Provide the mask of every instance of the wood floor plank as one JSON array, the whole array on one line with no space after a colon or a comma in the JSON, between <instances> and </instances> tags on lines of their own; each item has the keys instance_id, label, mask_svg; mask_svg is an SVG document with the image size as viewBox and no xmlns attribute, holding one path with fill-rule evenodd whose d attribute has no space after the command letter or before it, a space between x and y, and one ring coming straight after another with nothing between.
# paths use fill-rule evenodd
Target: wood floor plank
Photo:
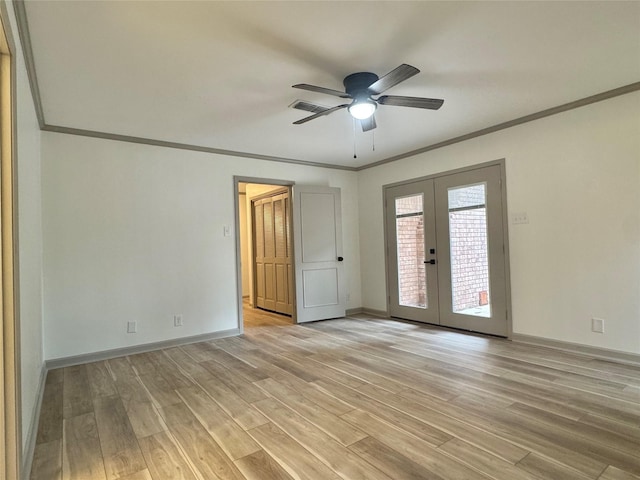
<instances>
[{"instance_id":1,"label":"wood floor plank","mask_svg":"<svg viewBox=\"0 0 640 480\"><path fill-rule=\"evenodd\" d=\"M63 438L63 480L106 480L106 476L95 419L92 412L64 419Z\"/></svg>"},{"instance_id":2,"label":"wood floor plank","mask_svg":"<svg viewBox=\"0 0 640 480\"><path fill-rule=\"evenodd\" d=\"M156 366L156 370L173 389L184 388L194 385L189 377L184 375L184 371L162 351L152 351L148 353L151 362Z\"/></svg>"},{"instance_id":3,"label":"wood floor plank","mask_svg":"<svg viewBox=\"0 0 640 480\"><path fill-rule=\"evenodd\" d=\"M275 460L262 450L250 455L248 455L235 461L236 465L247 480L294 480Z\"/></svg>"},{"instance_id":4,"label":"wood floor plank","mask_svg":"<svg viewBox=\"0 0 640 480\"><path fill-rule=\"evenodd\" d=\"M137 439L121 400L117 395L110 397L99 397L94 400L95 416L107 478L111 480L146 469L146 464L138 445Z\"/></svg>"},{"instance_id":5,"label":"wood floor plank","mask_svg":"<svg viewBox=\"0 0 640 480\"><path fill-rule=\"evenodd\" d=\"M152 402L130 402L125 406L129 420L137 438L142 438L165 431L167 427L163 419L158 410Z\"/></svg>"},{"instance_id":6,"label":"wood floor plank","mask_svg":"<svg viewBox=\"0 0 640 480\"><path fill-rule=\"evenodd\" d=\"M45 443L62 439L63 415L63 382L52 382L45 385L36 440L36 444Z\"/></svg>"},{"instance_id":7,"label":"wood floor plank","mask_svg":"<svg viewBox=\"0 0 640 480\"><path fill-rule=\"evenodd\" d=\"M576 470L561 463L554 462L547 457L542 456L536 453L531 453L517 463L517 467L530 473L541 480L584 480L596 478L593 476L584 474Z\"/></svg>"},{"instance_id":8,"label":"wood floor plank","mask_svg":"<svg viewBox=\"0 0 640 480\"><path fill-rule=\"evenodd\" d=\"M253 383L240 376L234 374L226 367L214 361L202 362L202 366L206 368L216 379L226 384L227 386L248 403L264 399L266 396L262 390L254 385Z\"/></svg>"},{"instance_id":9,"label":"wood floor plank","mask_svg":"<svg viewBox=\"0 0 640 480\"><path fill-rule=\"evenodd\" d=\"M342 444L346 446L358 441L367 436L364 433L343 420L318 406L293 390L284 386L273 379L266 379L255 383L272 396L294 411L301 415L327 434Z\"/></svg>"},{"instance_id":10,"label":"wood floor plank","mask_svg":"<svg viewBox=\"0 0 640 480\"><path fill-rule=\"evenodd\" d=\"M149 472L154 480L198 480L191 468L189 464L167 432L162 432L157 434L143 438L139 440L140 446L148 467Z\"/></svg>"},{"instance_id":11,"label":"wood floor plank","mask_svg":"<svg viewBox=\"0 0 640 480\"><path fill-rule=\"evenodd\" d=\"M186 405L193 413L199 421L229 456L233 460L238 459L250 454L254 453L260 449L259 447L251 438L232 418L227 415L207 393L198 387L191 387L178 390L178 393Z\"/></svg>"},{"instance_id":12,"label":"wood floor plank","mask_svg":"<svg viewBox=\"0 0 640 480\"><path fill-rule=\"evenodd\" d=\"M63 416L65 419L91 412L93 411L93 404L91 400L91 393L85 365L76 365L78 366L66 367L64 370L63 393Z\"/></svg>"},{"instance_id":13,"label":"wood floor plank","mask_svg":"<svg viewBox=\"0 0 640 480\"><path fill-rule=\"evenodd\" d=\"M566 432L569 436L578 436L590 441L595 445L600 444L605 447L615 444L615 449L626 453L635 458L640 462L640 442L636 440L631 440L622 435L617 434L604 429L592 426L581 422L570 420L552 413L522 404L515 403L506 408L508 411L527 418L554 428L559 428ZM612 458L608 456L610 462Z\"/></svg>"},{"instance_id":14,"label":"wood floor plank","mask_svg":"<svg viewBox=\"0 0 640 480\"><path fill-rule=\"evenodd\" d=\"M373 438L424 468L434 476L444 475L447 479L454 480L470 479L487 480L486 476L453 459L431 446L426 442L391 424L383 421L374 416L360 410L355 410L344 415L343 417L369 434Z\"/></svg>"},{"instance_id":15,"label":"wood floor plank","mask_svg":"<svg viewBox=\"0 0 640 480\"><path fill-rule=\"evenodd\" d=\"M447 403L434 399L429 400L443 407L439 409L429 408L425 405L430 397L419 393L419 400L410 400L400 395L394 395L382 389L378 389L370 385L363 387L359 390L368 398L376 400L382 404L384 409L392 408L421 421L431 427L435 446L438 446L453 437L458 437L511 463L515 463L526 455L528 451L513 443L509 442L487 430L470 425L465 421L464 417L449 415L441 413ZM376 411L372 411L366 404L366 400L359 408L378 415ZM328 386L335 391L345 391L336 385ZM441 440L444 434L446 440ZM407 425L402 427L407 429Z\"/></svg>"},{"instance_id":16,"label":"wood floor plank","mask_svg":"<svg viewBox=\"0 0 640 480\"><path fill-rule=\"evenodd\" d=\"M128 356L128 360L131 366L135 372L138 376L148 375L152 375L156 373L157 369L148 352L141 353Z\"/></svg>"},{"instance_id":17,"label":"wood floor plank","mask_svg":"<svg viewBox=\"0 0 640 480\"><path fill-rule=\"evenodd\" d=\"M160 415L163 419L167 426L171 427L177 424L185 423L189 423L197 420L189 408L181 401L180 403L161 408L158 409Z\"/></svg>"},{"instance_id":18,"label":"wood floor plank","mask_svg":"<svg viewBox=\"0 0 640 480\"><path fill-rule=\"evenodd\" d=\"M99 361L101 362L88 363L86 366L91 392L93 397L113 396L118 394L116 386L110 373L106 361Z\"/></svg>"},{"instance_id":19,"label":"wood floor plank","mask_svg":"<svg viewBox=\"0 0 640 480\"><path fill-rule=\"evenodd\" d=\"M356 407L400 427L410 433L436 447L451 439L452 435L400 410L393 408L389 408L387 405L348 387L332 381L328 380L326 381L315 382L319 387L328 392Z\"/></svg>"},{"instance_id":20,"label":"wood floor plank","mask_svg":"<svg viewBox=\"0 0 640 480\"><path fill-rule=\"evenodd\" d=\"M115 384L119 394L127 410L129 403L144 403L151 402L148 393L125 356L118 358L107 360L107 365Z\"/></svg>"},{"instance_id":21,"label":"wood floor plank","mask_svg":"<svg viewBox=\"0 0 640 480\"><path fill-rule=\"evenodd\" d=\"M271 423L247 431L261 447L286 471L298 480L338 480L341 478L322 462L283 432L283 431Z\"/></svg>"},{"instance_id":22,"label":"wood floor plank","mask_svg":"<svg viewBox=\"0 0 640 480\"><path fill-rule=\"evenodd\" d=\"M148 469L145 469L145 470L129 475L120 478L119 480L154 480L151 476L151 475Z\"/></svg>"},{"instance_id":23,"label":"wood floor plank","mask_svg":"<svg viewBox=\"0 0 640 480\"><path fill-rule=\"evenodd\" d=\"M342 477L357 480L390 480L389 477L353 453L344 446L322 431L302 416L295 413L278 401L273 399L265 399L253 405L266 416L277 426Z\"/></svg>"},{"instance_id":24,"label":"wood floor plank","mask_svg":"<svg viewBox=\"0 0 640 480\"><path fill-rule=\"evenodd\" d=\"M484 451L458 438L454 438L437 448L446 454L450 454L451 458L463 463L470 467L479 471L492 479L499 480L539 480L535 476L516 466Z\"/></svg>"},{"instance_id":25,"label":"wood floor plank","mask_svg":"<svg viewBox=\"0 0 640 480\"><path fill-rule=\"evenodd\" d=\"M188 423L184 423L173 425L170 430L196 469L203 478L212 480L216 479L227 480L243 480L243 476L233 462L198 421Z\"/></svg>"},{"instance_id":26,"label":"wood floor plank","mask_svg":"<svg viewBox=\"0 0 640 480\"><path fill-rule=\"evenodd\" d=\"M212 351L217 350L214 346L208 343L204 342L199 342L201 343L196 343L184 345L179 348L185 353L198 363L213 360L211 355Z\"/></svg>"},{"instance_id":27,"label":"wood floor plank","mask_svg":"<svg viewBox=\"0 0 640 480\"><path fill-rule=\"evenodd\" d=\"M446 478L429 471L396 451L388 447L372 437L368 437L348 447L354 452L395 480L446 480Z\"/></svg>"},{"instance_id":28,"label":"wood floor plank","mask_svg":"<svg viewBox=\"0 0 640 480\"><path fill-rule=\"evenodd\" d=\"M598 480L640 480L640 476L634 475L619 469L613 466L609 466L603 473Z\"/></svg>"},{"instance_id":29,"label":"wood floor plank","mask_svg":"<svg viewBox=\"0 0 640 480\"><path fill-rule=\"evenodd\" d=\"M62 383L64 379L64 370L63 368L60 368L56 369L48 370L47 375L45 382L46 386L54 383Z\"/></svg>"},{"instance_id":30,"label":"wood floor plank","mask_svg":"<svg viewBox=\"0 0 640 480\"><path fill-rule=\"evenodd\" d=\"M268 423L267 419L253 408L238 395L223 383L215 380L203 381L200 385L218 404L230 417L246 430Z\"/></svg>"},{"instance_id":31,"label":"wood floor plank","mask_svg":"<svg viewBox=\"0 0 640 480\"><path fill-rule=\"evenodd\" d=\"M163 353L169 358L182 370L191 377L197 380L205 380L212 377L211 373L202 366L180 348L179 347L175 347L164 350Z\"/></svg>"},{"instance_id":32,"label":"wood floor plank","mask_svg":"<svg viewBox=\"0 0 640 480\"><path fill-rule=\"evenodd\" d=\"M37 444L35 448L30 477L33 480L62 480L62 438L45 443Z\"/></svg>"},{"instance_id":33,"label":"wood floor plank","mask_svg":"<svg viewBox=\"0 0 640 480\"><path fill-rule=\"evenodd\" d=\"M579 419L580 423L584 423L625 437L630 440L640 443L640 425L630 424L614 420L609 418L591 414L587 414Z\"/></svg>"},{"instance_id":34,"label":"wood floor plank","mask_svg":"<svg viewBox=\"0 0 640 480\"><path fill-rule=\"evenodd\" d=\"M175 392L173 387L167 381L163 375L156 371L155 373L140 375L139 378L146 389L151 400L157 407L164 407L180 403L182 402Z\"/></svg>"},{"instance_id":35,"label":"wood floor plank","mask_svg":"<svg viewBox=\"0 0 640 480\"><path fill-rule=\"evenodd\" d=\"M577 438L569 438L558 428L541 428L538 423L510 414L503 409L494 409L485 404L466 399L452 407L452 412L457 410L459 415L465 415L467 421L481 428L491 429L504 438L535 452L558 459L559 463L567 465L592 477L599 475L607 465L600 458L594 457L591 453L581 449L582 442ZM570 441L564 442L563 438Z\"/></svg>"}]
</instances>

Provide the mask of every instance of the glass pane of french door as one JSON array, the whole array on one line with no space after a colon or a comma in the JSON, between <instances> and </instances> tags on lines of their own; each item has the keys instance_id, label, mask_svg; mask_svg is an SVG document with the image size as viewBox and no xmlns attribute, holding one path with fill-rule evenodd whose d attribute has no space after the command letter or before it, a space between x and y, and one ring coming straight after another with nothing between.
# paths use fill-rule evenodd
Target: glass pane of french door
<instances>
[{"instance_id":1,"label":"glass pane of french door","mask_svg":"<svg viewBox=\"0 0 640 480\"><path fill-rule=\"evenodd\" d=\"M449 235L451 271L452 307L453 313L486 317L491 317L487 223L486 194L486 183L450 188L448 188Z\"/></svg>"},{"instance_id":2,"label":"glass pane of french door","mask_svg":"<svg viewBox=\"0 0 640 480\"><path fill-rule=\"evenodd\" d=\"M396 250L398 269L398 279L399 305L418 308L427 308L426 281L424 258L424 223L423 200L424 195L422 193L403 197L395 198L396 234Z\"/></svg>"}]
</instances>

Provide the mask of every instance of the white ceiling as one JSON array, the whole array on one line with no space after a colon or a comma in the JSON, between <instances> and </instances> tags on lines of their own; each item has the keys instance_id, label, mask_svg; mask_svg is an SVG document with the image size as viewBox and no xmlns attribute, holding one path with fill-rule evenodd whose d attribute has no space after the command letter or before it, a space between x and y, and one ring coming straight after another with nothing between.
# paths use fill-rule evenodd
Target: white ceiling
<instances>
[{"instance_id":1,"label":"white ceiling","mask_svg":"<svg viewBox=\"0 0 640 480\"><path fill-rule=\"evenodd\" d=\"M507 121L640 81L640 2L398 2L311 2L27 1L26 10L45 124L263 155L356 167L405 153ZM381 105L376 114L378 128L372 133L356 132L358 159L353 159L354 126L346 109L301 125L291 125L308 114L287 107L298 99L334 107L344 99L290 88L295 83L306 83L342 90L342 79L352 72L371 71L381 76L404 62L415 66L422 72L385 93L446 99L439 111Z\"/></svg>"}]
</instances>

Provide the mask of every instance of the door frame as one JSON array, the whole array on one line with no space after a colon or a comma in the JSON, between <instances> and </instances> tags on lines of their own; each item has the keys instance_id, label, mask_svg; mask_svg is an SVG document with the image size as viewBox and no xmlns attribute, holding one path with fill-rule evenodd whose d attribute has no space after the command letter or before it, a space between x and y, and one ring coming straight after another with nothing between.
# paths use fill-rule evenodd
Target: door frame
<instances>
[{"instance_id":1,"label":"door frame","mask_svg":"<svg viewBox=\"0 0 640 480\"><path fill-rule=\"evenodd\" d=\"M12 36L6 6L3 2L0 6L0 133L1 137L0 156L0 302L0 478L20 478L25 460L22 441L21 369L19 304L18 251L18 227L17 164L17 132L15 126L17 115L16 92L15 43Z\"/></svg>"},{"instance_id":2,"label":"door frame","mask_svg":"<svg viewBox=\"0 0 640 480\"><path fill-rule=\"evenodd\" d=\"M405 180L388 184L382 186L383 225L384 237L385 278L386 296L386 317L391 319L390 312L391 287L389 283L390 266L391 256L389 251L388 238L389 234L385 215L387 207L385 206L387 189L394 187L412 183L480 169L492 166L496 166L500 167L501 183L503 238L504 249L505 289L506 287L505 295L507 314L507 338L511 339L513 335L511 293L510 258L508 223L507 194L506 177L506 159L500 159L450 170L439 172L425 176ZM453 328L445 326L440 325L443 328Z\"/></svg>"},{"instance_id":3,"label":"door frame","mask_svg":"<svg viewBox=\"0 0 640 480\"><path fill-rule=\"evenodd\" d=\"M292 191L295 181L233 175L234 208L235 255L236 259L236 282L237 298L238 320L238 329L240 334L244 333L242 285L241 255L240 234L240 220L239 197L240 196L239 185L241 183L262 184L266 185L281 186L288 189L290 197L292 197ZM293 269L293 285L294 293L292 319L295 325L297 322L295 295L295 269ZM291 234L293 240L293 222L292 209L290 209L289 216L290 216ZM294 248L292 240L291 245L291 250L292 258L294 258ZM254 277L252 273L251 283L253 289ZM253 229L251 234L253 235Z\"/></svg>"}]
</instances>

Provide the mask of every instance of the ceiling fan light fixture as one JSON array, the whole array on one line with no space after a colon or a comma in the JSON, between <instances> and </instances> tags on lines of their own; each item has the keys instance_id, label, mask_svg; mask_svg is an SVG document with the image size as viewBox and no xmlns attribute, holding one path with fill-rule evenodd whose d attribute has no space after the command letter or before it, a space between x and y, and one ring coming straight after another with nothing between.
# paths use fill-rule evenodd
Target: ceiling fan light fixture
<instances>
[{"instance_id":1,"label":"ceiling fan light fixture","mask_svg":"<svg viewBox=\"0 0 640 480\"><path fill-rule=\"evenodd\" d=\"M372 116L376 110L377 106L376 102L368 98L362 99L356 98L353 102L348 108L349 113L355 118L361 120L366 119Z\"/></svg>"}]
</instances>

